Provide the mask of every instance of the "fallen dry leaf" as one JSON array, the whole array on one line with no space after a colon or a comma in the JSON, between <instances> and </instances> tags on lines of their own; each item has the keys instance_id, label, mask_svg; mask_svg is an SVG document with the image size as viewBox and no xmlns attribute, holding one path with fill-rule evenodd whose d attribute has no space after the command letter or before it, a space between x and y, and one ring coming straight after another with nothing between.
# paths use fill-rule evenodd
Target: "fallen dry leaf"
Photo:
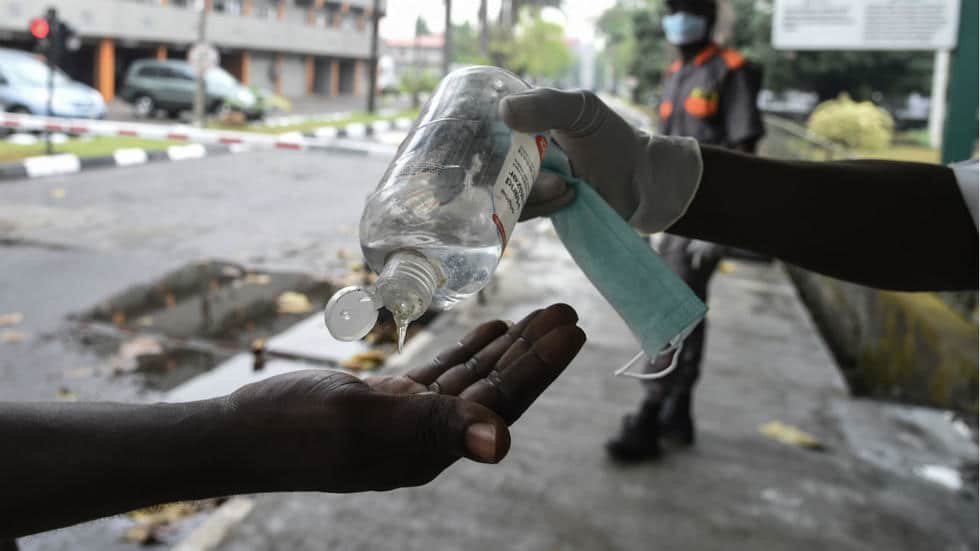
<instances>
[{"instance_id":1,"label":"fallen dry leaf","mask_svg":"<svg viewBox=\"0 0 980 551\"><path fill-rule=\"evenodd\" d=\"M268 274L254 273L248 273L245 277L245 282L249 284L260 285L266 285L271 282L271 278Z\"/></svg>"},{"instance_id":2,"label":"fallen dry leaf","mask_svg":"<svg viewBox=\"0 0 980 551\"><path fill-rule=\"evenodd\" d=\"M128 528L122 537L127 542L147 545L162 542L165 535L173 529L172 524L203 511L209 511L214 509L222 503L223 499L210 499L197 501L178 502L152 506L127 513L137 524Z\"/></svg>"},{"instance_id":3,"label":"fallen dry leaf","mask_svg":"<svg viewBox=\"0 0 980 551\"><path fill-rule=\"evenodd\" d=\"M719 273L725 274L729 274L737 272L737 268L735 263L727 260L723 260L719 262L718 269Z\"/></svg>"},{"instance_id":4,"label":"fallen dry leaf","mask_svg":"<svg viewBox=\"0 0 980 551\"><path fill-rule=\"evenodd\" d=\"M154 356L161 355L164 351L163 346L156 340L150 337L137 337L121 344L112 362L112 366L115 371L131 371L136 369L139 365L139 358L142 356Z\"/></svg>"},{"instance_id":5,"label":"fallen dry leaf","mask_svg":"<svg viewBox=\"0 0 980 551\"><path fill-rule=\"evenodd\" d=\"M126 322L126 316L124 312L118 311L112 314L112 323L118 327L124 326Z\"/></svg>"},{"instance_id":6,"label":"fallen dry leaf","mask_svg":"<svg viewBox=\"0 0 980 551\"><path fill-rule=\"evenodd\" d=\"M54 199L64 199L67 193L64 188L59 187L49 190L49 196Z\"/></svg>"},{"instance_id":7,"label":"fallen dry leaf","mask_svg":"<svg viewBox=\"0 0 980 551\"><path fill-rule=\"evenodd\" d=\"M27 333L18 331L11 331L9 330L7 331L0 332L0 341L7 343L19 343L24 341L28 339L29 335Z\"/></svg>"},{"instance_id":8,"label":"fallen dry leaf","mask_svg":"<svg viewBox=\"0 0 980 551\"><path fill-rule=\"evenodd\" d=\"M64 387L60 387L57 391L55 396L58 401L73 402L78 400L77 396L74 392L69 389Z\"/></svg>"},{"instance_id":9,"label":"fallen dry leaf","mask_svg":"<svg viewBox=\"0 0 980 551\"><path fill-rule=\"evenodd\" d=\"M312 304L306 295L298 292L289 291L281 294L277 300L278 312L281 314L304 314L313 310Z\"/></svg>"},{"instance_id":10,"label":"fallen dry leaf","mask_svg":"<svg viewBox=\"0 0 980 551\"><path fill-rule=\"evenodd\" d=\"M19 312L11 312L13 313L0 314L0 327L15 325L19 324L23 321L24 317L23 313Z\"/></svg>"},{"instance_id":11,"label":"fallen dry leaf","mask_svg":"<svg viewBox=\"0 0 980 551\"><path fill-rule=\"evenodd\" d=\"M377 369L384 363L389 354L380 351L374 350L353 355L341 364L343 368L355 371L364 371Z\"/></svg>"},{"instance_id":12,"label":"fallen dry leaf","mask_svg":"<svg viewBox=\"0 0 980 551\"><path fill-rule=\"evenodd\" d=\"M772 421L759 427L759 432L765 436L784 444L797 446L809 449L818 450L824 449L823 444L815 437L797 428L779 421Z\"/></svg>"},{"instance_id":13,"label":"fallen dry leaf","mask_svg":"<svg viewBox=\"0 0 980 551\"><path fill-rule=\"evenodd\" d=\"M127 528L123 536L123 542L147 546L162 543L164 534L167 530L167 526L163 525L140 524Z\"/></svg>"}]
</instances>

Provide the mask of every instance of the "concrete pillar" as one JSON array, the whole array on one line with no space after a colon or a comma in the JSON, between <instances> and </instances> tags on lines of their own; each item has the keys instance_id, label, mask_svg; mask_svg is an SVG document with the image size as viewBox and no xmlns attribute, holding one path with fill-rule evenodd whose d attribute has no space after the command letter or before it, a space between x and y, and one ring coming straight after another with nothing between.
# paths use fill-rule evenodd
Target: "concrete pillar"
<instances>
[{"instance_id":1,"label":"concrete pillar","mask_svg":"<svg viewBox=\"0 0 980 551\"><path fill-rule=\"evenodd\" d=\"M276 55L274 63L275 63L275 94L282 94L282 81L283 59L283 54L280 53Z\"/></svg>"},{"instance_id":2,"label":"concrete pillar","mask_svg":"<svg viewBox=\"0 0 980 551\"><path fill-rule=\"evenodd\" d=\"M364 71L364 62L360 60L354 61L353 89L353 94L356 96L361 95L363 91L363 87L362 83Z\"/></svg>"},{"instance_id":3,"label":"concrete pillar","mask_svg":"<svg viewBox=\"0 0 980 551\"><path fill-rule=\"evenodd\" d=\"M330 87L330 96L335 97L340 95L340 61L337 59L332 59L331 62Z\"/></svg>"},{"instance_id":4,"label":"concrete pillar","mask_svg":"<svg viewBox=\"0 0 980 551\"><path fill-rule=\"evenodd\" d=\"M305 58L305 94L310 95L314 94L315 72L315 59L313 55L307 55Z\"/></svg>"},{"instance_id":5,"label":"concrete pillar","mask_svg":"<svg viewBox=\"0 0 980 551\"><path fill-rule=\"evenodd\" d=\"M115 62L114 41L110 39L101 39L98 44L96 49L95 78L96 87L106 101L110 101L114 98L115 88Z\"/></svg>"},{"instance_id":6,"label":"concrete pillar","mask_svg":"<svg viewBox=\"0 0 980 551\"><path fill-rule=\"evenodd\" d=\"M240 68L240 73L239 78L242 84L248 85L250 81L250 65L251 57L249 51L244 51L241 53Z\"/></svg>"}]
</instances>

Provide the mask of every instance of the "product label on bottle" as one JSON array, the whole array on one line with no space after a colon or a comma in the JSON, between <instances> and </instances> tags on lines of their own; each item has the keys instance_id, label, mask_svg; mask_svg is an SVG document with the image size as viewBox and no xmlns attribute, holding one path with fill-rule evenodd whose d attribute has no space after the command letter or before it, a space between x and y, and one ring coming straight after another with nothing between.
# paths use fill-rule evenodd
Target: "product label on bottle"
<instances>
[{"instance_id":1,"label":"product label on bottle","mask_svg":"<svg viewBox=\"0 0 980 551\"><path fill-rule=\"evenodd\" d=\"M494 207L493 220L498 230L502 245L505 246L509 238L509 234L516 224L536 178L548 146L548 139L544 136L513 132L510 150L505 158L502 170L493 186L493 201Z\"/></svg>"}]
</instances>

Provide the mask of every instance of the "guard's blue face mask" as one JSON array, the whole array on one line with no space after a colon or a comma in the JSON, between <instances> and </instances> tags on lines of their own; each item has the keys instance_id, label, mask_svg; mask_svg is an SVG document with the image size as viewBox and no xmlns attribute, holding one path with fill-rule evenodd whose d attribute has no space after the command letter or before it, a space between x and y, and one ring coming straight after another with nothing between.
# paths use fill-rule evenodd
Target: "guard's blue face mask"
<instances>
[{"instance_id":1,"label":"guard's blue face mask","mask_svg":"<svg viewBox=\"0 0 980 551\"><path fill-rule=\"evenodd\" d=\"M706 17L693 14L686 12L680 11L662 18L662 27L665 33L667 40L672 44L680 46L695 43L703 40L706 36L708 28L708 20Z\"/></svg>"},{"instance_id":2,"label":"guard's blue face mask","mask_svg":"<svg viewBox=\"0 0 980 551\"><path fill-rule=\"evenodd\" d=\"M651 248L649 241L643 238L587 183L573 176L568 161L557 147L549 147L541 168L560 174L576 192L576 200L552 215L551 220L560 239L584 273L623 319L639 342L643 350L615 373L642 379L653 379L665 376L676 367L677 351L683 338L701 321L707 310L705 305ZM665 354L673 354L670 366L661 372L650 374L634 373L629 369L645 356L651 360Z\"/></svg>"}]
</instances>

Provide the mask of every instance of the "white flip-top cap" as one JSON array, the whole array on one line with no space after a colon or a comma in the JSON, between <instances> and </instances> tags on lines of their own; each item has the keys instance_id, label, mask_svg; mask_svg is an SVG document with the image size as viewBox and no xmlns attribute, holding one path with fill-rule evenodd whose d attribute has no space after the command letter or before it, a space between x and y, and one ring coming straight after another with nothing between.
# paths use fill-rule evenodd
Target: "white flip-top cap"
<instances>
[{"instance_id":1,"label":"white flip-top cap","mask_svg":"<svg viewBox=\"0 0 980 551\"><path fill-rule=\"evenodd\" d=\"M328 302L324 310L324 318L327 329L334 338L343 341L351 341L358 340L366 336L376 324L379 316L378 309L373 296L368 290L355 286L343 288L335 293Z\"/></svg>"}]
</instances>

